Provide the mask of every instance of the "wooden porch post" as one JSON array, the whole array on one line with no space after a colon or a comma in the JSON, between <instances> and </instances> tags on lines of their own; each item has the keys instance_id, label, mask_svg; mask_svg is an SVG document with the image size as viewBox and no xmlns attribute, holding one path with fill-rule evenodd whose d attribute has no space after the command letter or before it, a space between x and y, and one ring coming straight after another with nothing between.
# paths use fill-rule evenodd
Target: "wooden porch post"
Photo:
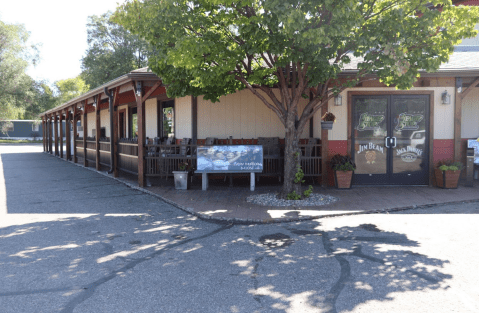
<instances>
[{"instance_id":1,"label":"wooden porch post","mask_svg":"<svg viewBox=\"0 0 479 313\"><path fill-rule=\"evenodd\" d=\"M58 156L59 154L58 147L59 149L58 142L58 113L55 113L54 120L54 127L55 145L55 156Z\"/></svg>"},{"instance_id":2,"label":"wooden porch post","mask_svg":"<svg viewBox=\"0 0 479 313\"><path fill-rule=\"evenodd\" d=\"M75 104L73 108L73 162L76 163L78 162L77 157L77 142L76 144L77 136L77 118L78 120L77 113L77 105Z\"/></svg>"},{"instance_id":3,"label":"wooden porch post","mask_svg":"<svg viewBox=\"0 0 479 313\"><path fill-rule=\"evenodd\" d=\"M53 120L52 122L53 117L54 116L50 115L48 128L49 146L49 153L52 154L53 154L53 134L52 129L53 131Z\"/></svg>"},{"instance_id":4,"label":"wooden porch post","mask_svg":"<svg viewBox=\"0 0 479 313\"><path fill-rule=\"evenodd\" d=\"M462 78L456 77L455 80L455 104L454 127L454 161L462 162L461 153L461 130L462 108L462 100L463 96L460 92L462 88Z\"/></svg>"},{"instance_id":5,"label":"wooden porch post","mask_svg":"<svg viewBox=\"0 0 479 313\"><path fill-rule=\"evenodd\" d=\"M45 153L46 149L46 143L45 128L46 124L45 122L45 118L46 117L42 116L42 134L43 150Z\"/></svg>"},{"instance_id":6,"label":"wooden porch post","mask_svg":"<svg viewBox=\"0 0 479 313\"><path fill-rule=\"evenodd\" d=\"M85 100L83 106L83 140L84 160L84 167L88 167L87 152L87 143L86 141L88 133L88 129L87 110L87 100Z\"/></svg>"},{"instance_id":7,"label":"wooden porch post","mask_svg":"<svg viewBox=\"0 0 479 313\"><path fill-rule=\"evenodd\" d=\"M112 164L113 173L114 177L119 177L118 166L118 140L119 126L118 128L119 120L118 111L119 97L119 93L120 87L118 86L115 90L113 106L113 128L110 132L110 136L113 136L113 146L110 147L110 153L113 153L113 166Z\"/></svg>"},{"instance_id":8,"label":"wooden porch post","mask_svg":"<svg viewBox=\"0 0 479 313\"><path fill-rule=\"evenodd\" d=\"M71 145L70 126L70 118L71 120L70 110L68 107L66 110L65 126L66 138L66 160L71 160Z\"/></svg>"},{"instance_id":9,"label":"wooden porch post","mask_svg":"<svg viewBox=\"0 0 479 313\"><path fill-rule=\"evenodd\" d=\"M135 89L136 93L137 110L138 118L137 116L138 130L138 181L139 187L144 187L146 182L145 177L145 164L144 160L145 154L146 127L145 122L145 101L142 100L143 92L141 87L143 82L140 82L140 86L135 86L139 89Z\"/></svg>"},{"instance_id":10,"label":"wooden porch post","mask_svg":"<svg viewBox=\"0 0 479 313\"><path fill-rule=\"evenodd\" d=\"M100 141L99 141L101 133L100 109L99 109L101 98L101 94L99 94L96 99L95 113L96 119L96 131L95 138L96 146L96 170L99 171L100 169Z\"/></svg>"},{"instance_id":11,"label":"wooden porch post","mask_svg":"<svg viewBox=\"0 0 479 313\"><path fill-rule=\"evenodd\" d=\"M328 130L326 129L322 129L321 132L321 169L322 185L323 187L327 187L328 179L328 170L327 163L329 151L328 150L328 141L329 143L328 134ZM321 111L321 116L323 116L328 110L328 103L327 103L322 106Z\"/></svg>"},{"instance_id":12,"label":"wooden porch post","mask_svg":"<svg viewBox=\"0 0 479 313\"><path fill-rule=\"evenodd\" d=\"M63 158L63 110L61 110L59 116L59 146L60 158Z\"/></svg>"}]
</instances>

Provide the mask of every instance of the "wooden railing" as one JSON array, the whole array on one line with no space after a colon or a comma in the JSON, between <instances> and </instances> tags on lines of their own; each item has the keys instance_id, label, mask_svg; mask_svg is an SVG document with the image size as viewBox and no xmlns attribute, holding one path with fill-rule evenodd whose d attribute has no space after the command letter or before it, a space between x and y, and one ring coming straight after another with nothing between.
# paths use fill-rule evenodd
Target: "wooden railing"
<instances>
[{"instance_id":1,"label":"wooden railing","mask_svg":"<svg viewBox=\"0 0 479 313\"><path fill-rule=\"evenodd\" d=\"M108 139L100 139L99 145L100 155L100 161L99 163L104 166L110 166L110 141L109 143Z\"/></svg>"},{"instance_id":2,"label":"wooden railing","mask_svg":"<svg viewBox=\"0 0 479 313\"><path fill-rule=\"evenodd\" d=\"M155 177L169 177L173 176L172 172L179 170L179 164L188 161L195 169L197 164L197 158L196 153L198 145L160 145L148 144L146 147L146 168L145 175ZM280 144L275 146L263 146L263 172L256 175L261 176L273 176L282 177L284 174L284 144ZM314 144L298 144L302 152L301 161L302 169L306 177L321 177L321 144L318 143ZM254 140L250 140L250 144L254 144ZM234 139L232 143L237 144ZM180 151L186 152L187 153L180 153Z\"/></svg>"},{"instance_id":3,"label":"wooden railing","mask_svg":"<svg viewBox=\"0 0 479 313\"><path fill-rule=\"evenodd\" d=\"M136 140L132 139L120 139L118 143L118 169L125 172L133 174L138 174L138 144Z\"/></svg>"},{"instance_id":4,"label":"wooden railing","mask_svg":"<svg viewBox=\"0 0 479 313\"><path fill-rule=\"evenodd\" d=\"M91 138L87 138L86 145L86 157L87 161L92 162L96 162L96 141L92 141Z\"/></svg>"},{"instance_id":5,"label":"wooden railing","mask_svg":"<svg viewBox=\"0 0 479 313\"><path fill-rule=\"evenodd\" d=\"M77 157L84 158L83 140L83 139L80 138L79 140L77 137L76 142L76 153Z\"/></svg>"}]
</instances>

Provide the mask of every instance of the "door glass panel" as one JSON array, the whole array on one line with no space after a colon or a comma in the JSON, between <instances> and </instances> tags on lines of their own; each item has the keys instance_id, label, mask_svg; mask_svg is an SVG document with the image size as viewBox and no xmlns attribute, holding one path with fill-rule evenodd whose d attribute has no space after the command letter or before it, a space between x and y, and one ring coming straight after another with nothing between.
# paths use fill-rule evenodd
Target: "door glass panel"
<instances>
[{"instance_id":1,"label":"door glass panel","mask_svg":"<svg viewBox=\"0 0 479 313\"><path fill-rule=\"evenodd\" d=\"M387 174L387 152L384 145L387 134L387 110L388 100L385 96L384 98L359 98L355 99L354 108L353 124L354 134L354 159L357 166L355 174Z\"/></svg>"},{"instance_id":2,"label":"door glass panel","mask_svg":"<svg viewBox=\"0 0 479 313\"><path fill-rule=\"evenodd\" d=\"M396 138L397 143L393 150L393 173L406 173L417 172L425 170L427 166L427 155L426 151L427 139L426 125L427 119L427 105L426 98L422 97L413 98L395 97L392 104L392 115L394 119L393 123L392 136Z\"/></svg>"}]
</instances>

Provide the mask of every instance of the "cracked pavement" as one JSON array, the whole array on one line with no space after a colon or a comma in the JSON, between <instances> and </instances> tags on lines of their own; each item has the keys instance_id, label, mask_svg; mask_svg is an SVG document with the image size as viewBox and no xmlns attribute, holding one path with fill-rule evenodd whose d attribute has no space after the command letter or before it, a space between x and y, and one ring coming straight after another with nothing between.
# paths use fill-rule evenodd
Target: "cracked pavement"
<instances>
[{"instance_id":1,"label":"cracked pavement","mask_svg":"<svg viewBox=\"0 0 479 313\"><path fill-rule=\"evenodd\" d=\"M479 297L477 263L479 253L477 248L479 204L474 203L384 214L374 214L328 218L302 222L259 225L236 225L215 223L201 220L155 198L132 189L116 181L40 152L41 145L1 145L0 150L0 312L357 312L479 312Z\"/></svg>"}]
</instances>

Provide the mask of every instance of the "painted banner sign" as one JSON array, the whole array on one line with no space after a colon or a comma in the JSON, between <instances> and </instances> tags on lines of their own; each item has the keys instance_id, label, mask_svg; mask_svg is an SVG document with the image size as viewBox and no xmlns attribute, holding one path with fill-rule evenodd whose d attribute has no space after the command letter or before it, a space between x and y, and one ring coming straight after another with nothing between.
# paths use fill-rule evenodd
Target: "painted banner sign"
<instances>
[{"instance_id":1,"label":"painted banner sign","mask_svg":"<svg viewBox=\"0 0 479 313\"><path fill-rule=\"evenodd\" d=\"M199 146L197 152L197 172L219 172L223 173L228 172L263 172L263 146L259 145L223 145L221 146Z\"/></svg>"}]
</instances>

